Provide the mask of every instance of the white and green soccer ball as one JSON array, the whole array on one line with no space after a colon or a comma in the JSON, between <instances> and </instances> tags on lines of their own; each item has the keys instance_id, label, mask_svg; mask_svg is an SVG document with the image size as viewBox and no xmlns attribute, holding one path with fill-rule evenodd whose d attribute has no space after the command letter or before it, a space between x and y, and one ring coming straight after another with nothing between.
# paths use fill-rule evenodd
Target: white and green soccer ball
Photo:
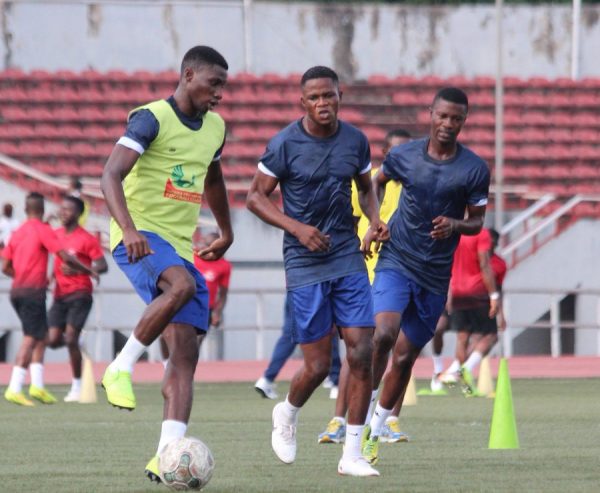
<instances>
[{"instance_id":1,"label":"white and green soccer ball","mask_svg":"<svg viewBox=\"0 0 600 493\"><path fill-rule=\"evenodd\" d=\"M213 456L207 445L199 439L191 437L183 437L168 444L159 456L159 471L162 482L168 487L177 491L199 491L208 483L212 476L215 464Z\"/></svg>"}]
</instances>

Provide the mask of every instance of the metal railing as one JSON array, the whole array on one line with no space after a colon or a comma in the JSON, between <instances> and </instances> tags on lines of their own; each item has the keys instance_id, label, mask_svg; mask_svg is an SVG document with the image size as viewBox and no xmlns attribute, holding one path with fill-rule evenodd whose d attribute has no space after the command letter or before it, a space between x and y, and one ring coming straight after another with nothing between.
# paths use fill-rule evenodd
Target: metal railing
<instances>
[{"instance_id":1,"label":"metal railing","mask_svg":"<svg viewBox=\"0 0 600 493\"><path fill-rule=\"evenodd\" d=\"M513 353L513 344L518 335L526 329L542 329L550 331L550 352L555 358L563 353L561 345L561 329L600 329L600 289L566 289L562 290L543 288L507 289L504 294L505 313L508 324L503 340L503 354L510 357ZM229 310L236 306L236 296L254 296L256 309L254 321L244 324L226 324L222 329L225 333L239 331L253 331L256 335L254 357L259 360L268 358L270 349L266 347L265 339L268 332L281 330L281 323L268 323L266 315L267 297L275 295L285 296L285 289L281 288L266 288L250 289L231 288L229 295ZM95 340L99 341L99 333L110 331L117 331L127 334L133 329L133 325L127 326L107 323L103 316L104 311L109 309L103 299L106 295L118 295L124 304L127 296L138 297L132 289L124 288L100 288L95 291L95 301L93 310L86 326L87 333L96 335ZM583 322L575 320L563 320L560 303L568 295L584 295L596 298L596 311L593 322ZM510 311L518 297L547 296L543 311L550 314L548 321L539 321L540 315L532 314L532 318L515 319ZM17 330L21 327L18 323L8 323L5 314L0 313L0 331ZM597 331L595 345L595 354L600 355L600 331ZM91 354L100 359L101 347L89 348ZM7 296L9 291L5 288L0 288L0 296ZM137 321L137 313L131 317Z\"/></svg>"}]
</instances>

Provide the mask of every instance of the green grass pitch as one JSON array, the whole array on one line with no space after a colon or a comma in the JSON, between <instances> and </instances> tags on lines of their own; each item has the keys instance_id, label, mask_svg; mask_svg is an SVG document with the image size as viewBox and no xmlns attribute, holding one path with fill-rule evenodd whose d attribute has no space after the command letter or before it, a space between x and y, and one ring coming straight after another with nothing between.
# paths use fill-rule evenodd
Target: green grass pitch
<instances>
[{"instance_id":1,"label":"green grass pitch","mask_svg":"<svg viewBox=\"0 0 600 493\"><path fill-rule=\"evenodd\" d=\"M216 462L215 473L205 492L250 492L358 492L587 492L600 491L600 386L596 380L512 380L512 391L521 448L517 450L488 450L489 427L493 406L492 399L464 399L456 389L449 397L419 397L418 405L404 408L401 427L413 437L410 443L380 445L379 478L351 478L337 476L336 467L342 450L340 445L318 445L316 439L332 415L334 404L324 389L319 389L301 412L298 439L299 449L295 465L284 465L277 460L270 447L270 419L273 402L259 397L250 384L199 384L195 390L195 403L188 435L201 437L212 449ZM0 401L0 492L155 492L168 491L165 487L152 484L143 476L144 466L155 451L161 422L162 402L159 385L137 385L138 407L134 412L119 411L106 404L103 391L99 389L99 403L84 405L63 403L26 409ZM62 399L67 387L50 387ZM286 384L280 383L279 392L284 396Z\"/></svg>"}]
</instances>

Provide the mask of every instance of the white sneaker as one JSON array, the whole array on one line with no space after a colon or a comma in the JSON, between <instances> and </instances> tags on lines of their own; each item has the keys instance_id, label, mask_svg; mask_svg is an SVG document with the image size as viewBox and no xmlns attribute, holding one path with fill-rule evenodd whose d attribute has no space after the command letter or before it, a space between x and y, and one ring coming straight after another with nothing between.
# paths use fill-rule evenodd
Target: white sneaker
<instances>
[{"instance_id":1,"label":"white sneaker","mask_svg":"<svg viewBox=\"0 0 600 493\"><path fill-rule=\"evenodd\" d=\"M255 390L265 398L272 399L274 400L278 398L278 394L275 390L276 384L270 381L263 376L256 381L255 386Z\"/></svg>"},{"instance_id":2,"label":"white sneaker","mask_svg":"<svg viewBox=\"0 0 600 493\"><path fill-rule=\"evenodd\" d=\"M273 428L272 435L272 447L275 453L280 460L285 463L290 464L294 462L297 448L296 441L296 424L289 421L289 418L286 417L283 409L284 403L282 402L275 405L272 415Z\"/></svg>"},{"instance_id":3,"label":"white sneaker","mask_svg":"<svg viewBox=\"0 0 600 493\"><path fill-rule=\"evenodd\" d=\"M322 385L322 387L326 389L330 389L335 386L332 380L328 375L323 382Z\"/></svg>"},{"instance_id":4,"label":"white sneaker","mask_svg":"<svg viewBox=\"0 0 600 493\"><path fill-rule=\"evenodd\" d=\"M449 386L453 386L457 384L459 376L455 373L444 372L440 375L439 379L442 383Z\"/></svg>"},{"instance_id":5,"label":"white sneaker","mask_svg":"<svg viewBox=\"0 0 600 493\"><path fill-rule=\"evenodd\" d=\"M332 386L330 390L329 397L330 399L334 399L334 400L338 398L339 391L338 386Z\"/></svg>"},{"instance_id":6,"label":"white sneaker","mask_svg":"<svg viewBox=\"0 0 600 493\"><path fill-rule=\"evenodd\" d=\"M442 381L440 380L440 376L438 375L433 375L430 386L432 392L438 392L444 390L444 385Z\"/></svg>"},{"instance_id":7,"label":"white sneaker","mask_svg":"<svg viewBox=\"0 0 600 493\"><path fill-rule=\"evenodd\" d=\"M71 389L68 394L63 398L64 402L79 402L81 396L81 392Z\"/></svg>"},{"instance_id":8,"label":"white sneaker","mask_svg":"<svg viewBox=\"0 0 600 493\"><path fill-rule=\"evenodd\" d=\"M346 459L342 457L338 464L338 473L341 475L365 477L368 476L380 476L380 473L369 464L363 456L351 459Z\"/></svg>"}]
</instances>

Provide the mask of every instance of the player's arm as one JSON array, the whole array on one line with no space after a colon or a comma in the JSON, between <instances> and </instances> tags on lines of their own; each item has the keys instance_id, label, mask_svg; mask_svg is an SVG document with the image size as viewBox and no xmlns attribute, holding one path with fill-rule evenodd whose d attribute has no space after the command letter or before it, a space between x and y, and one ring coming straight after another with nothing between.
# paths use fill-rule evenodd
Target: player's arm
<instances>
[{"instance_id":1,"label":"player's arm","mask_svg":"<svg viewBox=\"0 0 600 493\"><path fill-rule=\"evenodd\" d=\"M370 187L377 205L377 215L379 215L379 204L382 202L385 195L386 184L390 179L383 171L383 167L380 167L375 174L370 180ZM368 258L372 256L371 249L371 245L375 240L375 252L379 250L381 241L387 241L389 238L389 232L387 229L387 225L385 225L385 232L380 236L371 228L368 229L366 234L362 241L361 250L366 257Z\"/></svg>"},{"instance_id":2,"label":"player's arm","mask_svg":"<svg viewBox=\"0 0 600 493\"><path fill-rule=\"evenodd\" d=\"M211 313L211 325L219 328L222 318L222 313L227 300L228 291L228 287L223 285L219 285L217 295L216 301Z\"/></svg>"},{"instance_id":3,"label":"player's arm","mask_svg":"<svg viewBox=\"0 0 600 493\"><path fill-rule=\"evenodd\" d=\"M222 257L227 250L232 244L234 237L231 221L227 193L221 167L220 159L214 159L209 167L205 179L204 195L211 210L214 216L220 231L220 236L206 248L202 249L197 255L206 260L216 260Z\"/></svg>"},{"instance_id":4,"label":"player's arm","mask_svg":"<svg viewBox=\"0 0 600 493\"><path fill-rule=\"evenodd\" d=\"M386 224L380 220L379 211L379 204L371 181L370 172L359 174L355 179L357 186L359 202L361 208L364 214L369 220L370 224L368 230L372 234L364 237L368 242L363 241L361 245L361 251L369 258L372 254L370 247L373 238L376 242L376 251L379 251L380 242L389 240L389 233Z\"/></svg>"},{"instance_id":5,"label":"player's arm","mask_svg":"<svg viewBox=\"0 0 600 493\"><path fill-rule=\"evenodd\" d=\"M446 239L456 233L470 236L478 234L482 229L484 221L486 206L468 205L466 217L461 220L444 216L438 216L432 220L433 228L431 233L431 237L436 240Z\"/></svg>"},{"instance_id":6,"label":"player's arm","mask_svg":"<svg viewBox=\"0 0 600 493\"><path fill-rule=\"evenodd\" d=\"M270 198L271 195L277 186L279 182L278 178L266 174L259 170L256 174L250 187L247 198L247 208L262 220L271 225L279 228L294 236L307 248L312 252L321 251L328 251L330 244L330 240L329 236L323 234L316 228L310 225L304 224L284 214L274 203Z\"/></svg>"},{"instance_id":7,"label":"player's arm","mask_svg":"<svg viewBox=\"0 0 600 493\"><path fill-rule=\"evenodd\" d=\"M104 256L102 256L92 261L92 269L98 274L103 274L107 272L108 270L108 266L106 260Z\"/></svg>"},{"instance_id":8,"label":"player's arm","mask_svg":"<svg viewBox=\"0 0 600 493\"><path fill-rule=\"evenodd\" d=\"M498 312L500 301L500 293L498 292L493 271L491 267L489 251L478 251L478 260L483 282L489 294L490 300L489 318L493 318Z\"/></svg>"},{"instance_id":9,"label":"player's arm","mask_svg":"<svg viewBox=\"0 0 600 493\"><path fill-rule=\"evenodd\" d=\"M3 258L2 269L2 273L9 277L14 277L15 271L14 272L14 267L11 259Z\"/></svg>"},{"instance_id":10,"label":"player's arm","mask_svg":"<svg viewBox=\"0 0 600 493\"><path fill-rule=\"evenodd\" d=\"M123 232L123 244L127 251L129 263L135 262L141 258L152 253L145 236L138 232L128 210L124 193L122 182L132 169L138 159L140 154L134 150L117 143L112 151L104 168L101 180L101 187L110 213Z\"/></svg>"}]
</instances>

